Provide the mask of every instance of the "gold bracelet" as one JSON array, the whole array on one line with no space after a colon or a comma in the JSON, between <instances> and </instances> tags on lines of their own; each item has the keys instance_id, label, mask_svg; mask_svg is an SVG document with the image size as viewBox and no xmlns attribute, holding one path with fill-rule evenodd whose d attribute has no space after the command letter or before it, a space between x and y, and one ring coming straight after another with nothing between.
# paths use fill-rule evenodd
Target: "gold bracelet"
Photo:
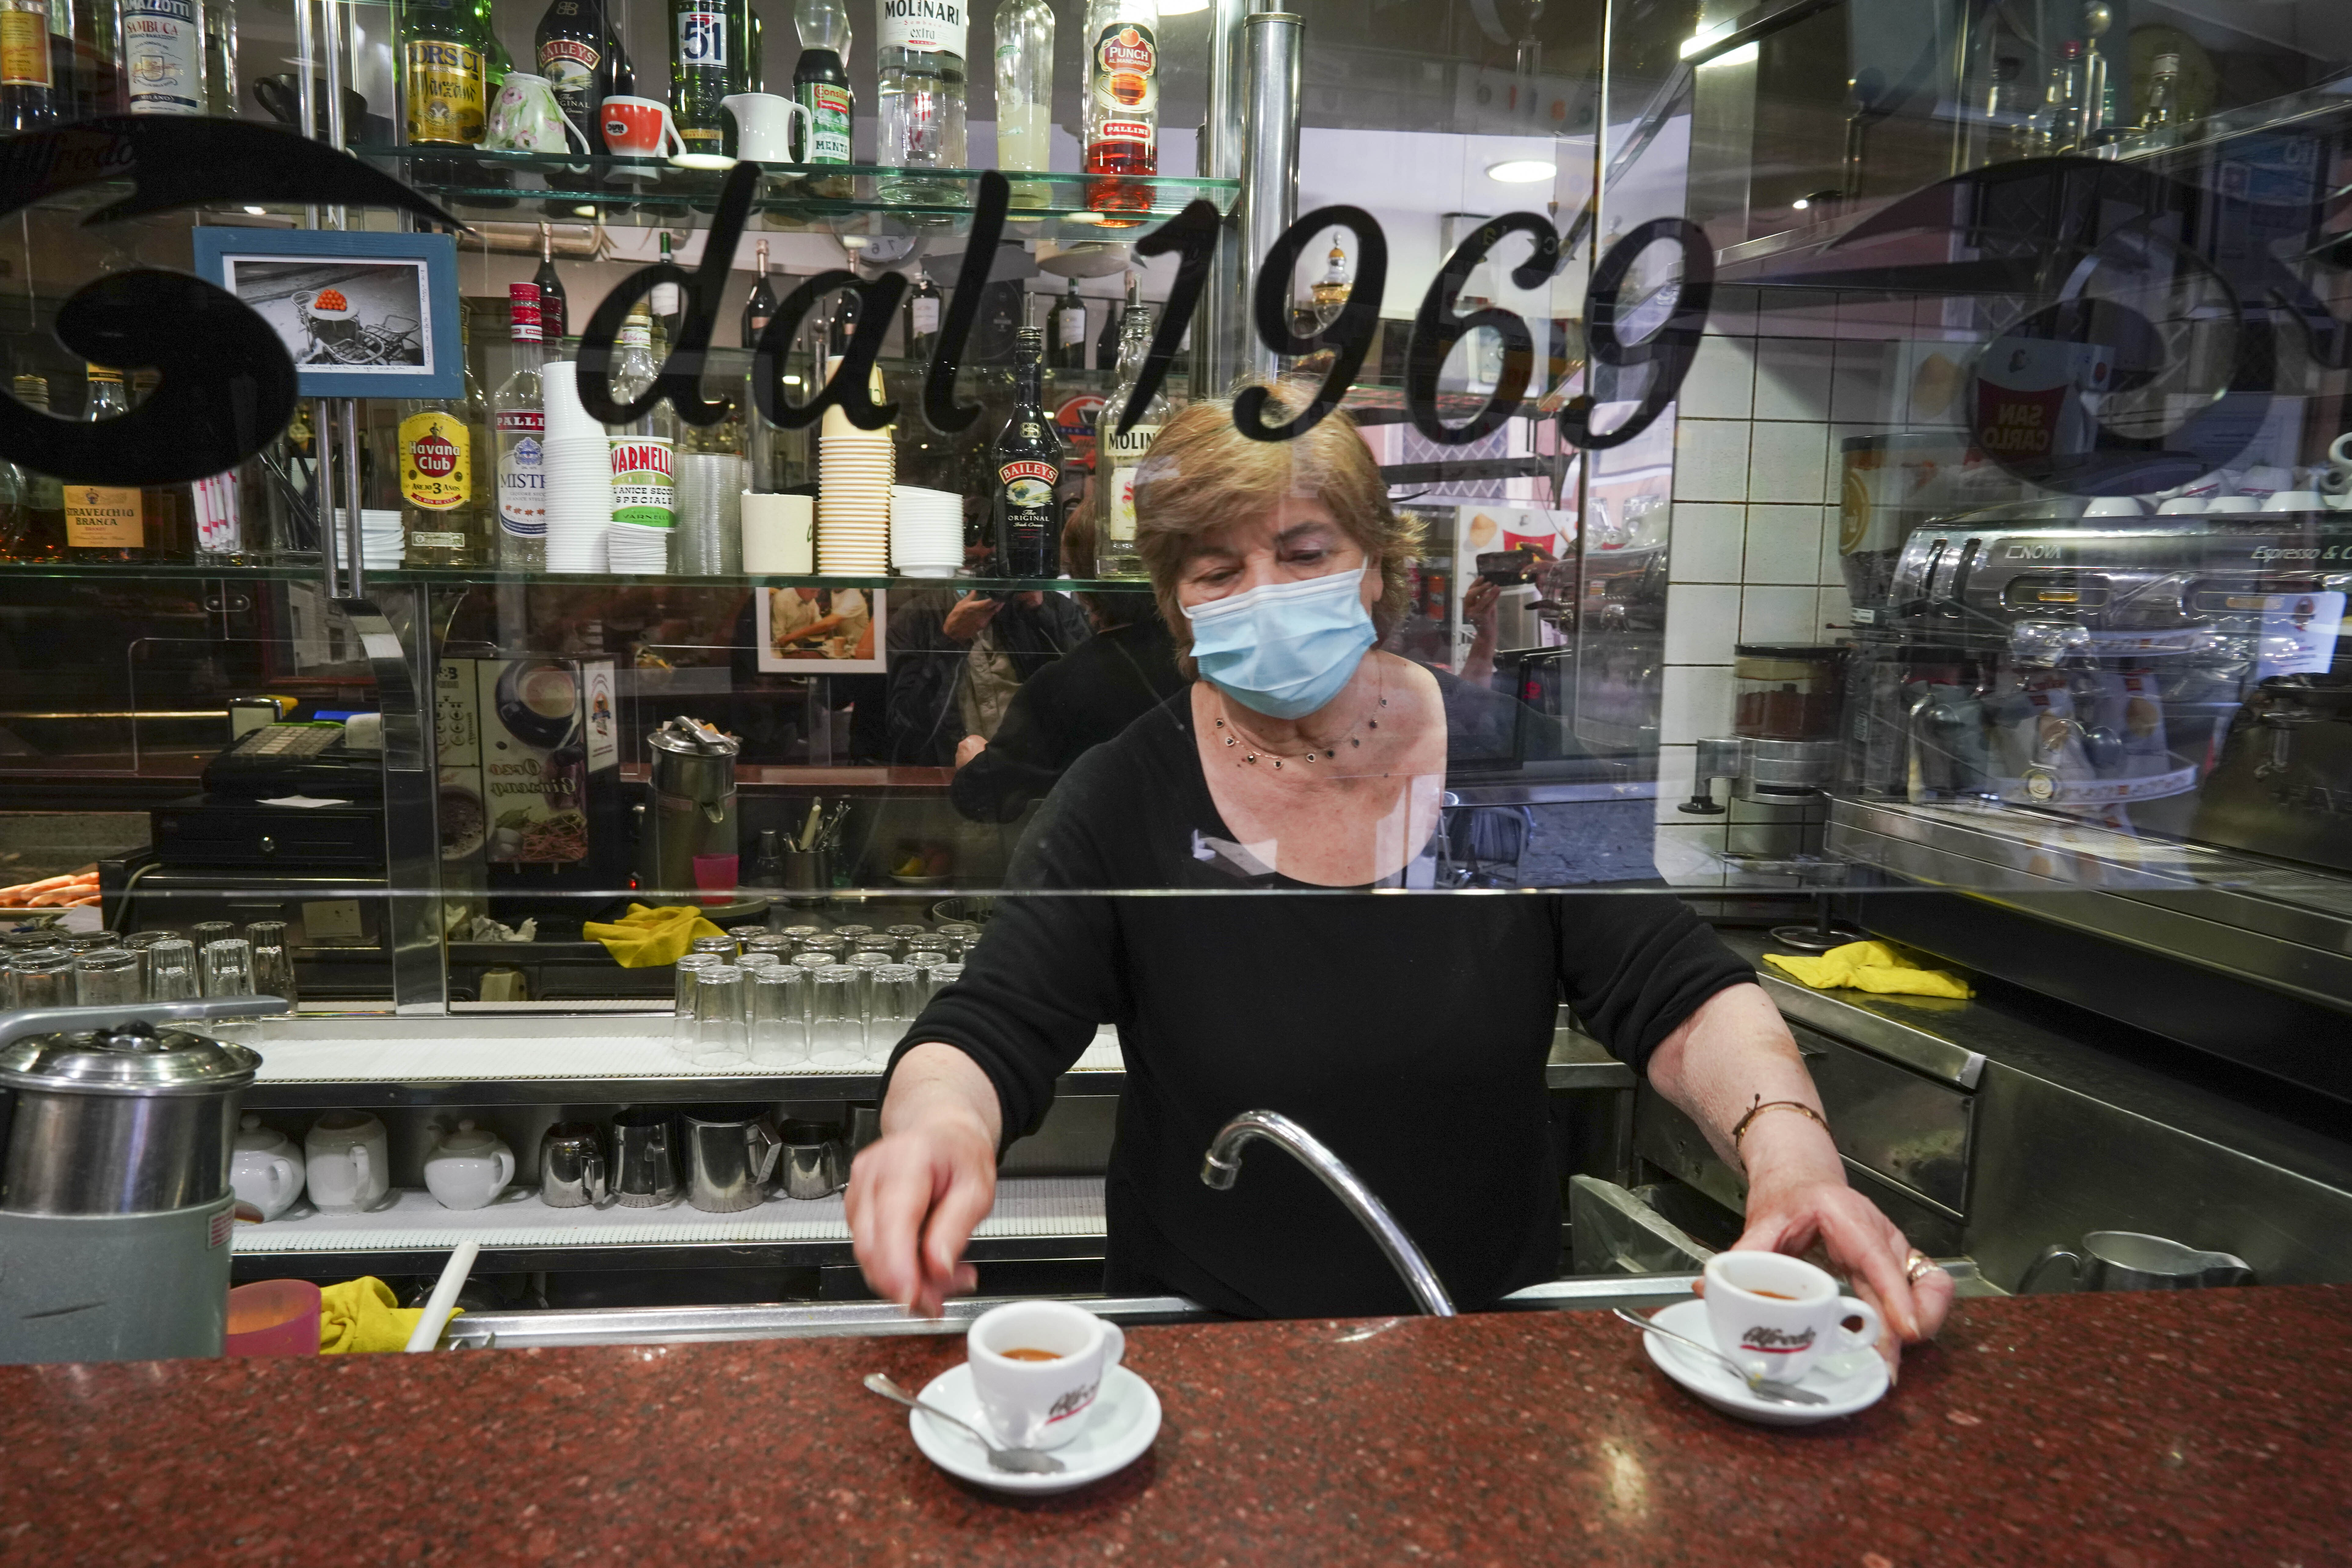
<instances>
[{"instance_id":1,"label":"gold bracelet","mask_svg":"<svg viewBox=\"0 0 2352 1568\"><path fill-rule=\"evenodd\" d=\"M1768 1102L1761 1101L1759 1093L1749 1110L1733 1129L1732 1135L1736 1153L1741 1152L1741 1142L1749 1125L1763 1110L1777 1108L1787 1108L1800 1112L1827 1131L1826 1121L1821 1114L1811 1106L1799 1101L1784 1100Z\"/></svg>"}]
</instances>

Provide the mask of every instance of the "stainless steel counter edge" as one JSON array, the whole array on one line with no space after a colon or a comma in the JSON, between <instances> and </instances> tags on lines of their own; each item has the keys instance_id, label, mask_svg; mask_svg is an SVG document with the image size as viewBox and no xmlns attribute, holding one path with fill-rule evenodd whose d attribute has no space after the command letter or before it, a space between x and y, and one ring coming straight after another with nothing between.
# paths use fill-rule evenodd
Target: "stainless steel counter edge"
<instances>
[{"instance_id":1,"label":"stainless steel counter edge","mask_svg":"<svg viewBox=\"0 0 2352 1568\"><path fill-rule=\"evenodd\" d=\"M1893 1019L1851 1001L1816 992L1759 967L1759 981L1783 1015L1910 1068L1969 1090L1978 1087L1987 1060L1982 1053L1908 1023Z\"/></svg>"}]
</instances>

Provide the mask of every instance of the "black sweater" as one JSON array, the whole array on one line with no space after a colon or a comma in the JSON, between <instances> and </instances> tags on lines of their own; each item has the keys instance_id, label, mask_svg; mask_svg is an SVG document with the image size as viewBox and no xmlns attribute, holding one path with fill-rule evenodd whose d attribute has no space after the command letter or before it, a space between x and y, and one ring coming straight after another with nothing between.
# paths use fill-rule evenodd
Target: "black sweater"
<instances>
[{"instance_id":1,"label":"black sweater","mask_svg":"<svg viewBox=\"0 0 2352 1568\"><path fill-rule=\"evenodd\" d=\"M974 821L1003 823L1013 821L1033 802L1045 796L1066 770L1084 752L1114 738L1186 684L1175 667L1172 641L1157 617L1101 631L1030 677L1014 695L995 736L985 750L955 773L949 796L960 814Z\"/></svg>"},{"instance_id":2,"label":"black sweater","mask_svg":"<svg viewBox=\"0 0 2352 1568\"><path fill-rule=\"evenodd\" d=\"M1708 996L1753 975L1675 899L1642 890L1454 895L1317 889L1234 860L1196 757L1188 694L1183 692L1070 768L1024 841L1011 880L1028 894L1005 898L960 982L938 994L899 1047L940 1040L968 1052L996 1087L1007 1141L1037 1128L1064 1072L1106 1021L1118 1026L1127 1070L1108 1180L1108 1289L1174 1289L1223 1311L1253 1316L1365 1315L1411 1311L1411 1298L1369 1237L1307 1171L1271 1146L1254 1145L1234 1190L1217 1193L1198 1179L1204 1150L1226 1119L1250 1108L1288 1114L1345 1159L1420 1245L1461 1307L1477 1308L1557 1272L1559 1194L1542 1079L1559 1000L1637 1072L1655 1046ZM1451 742L1493 732L1498 698L1443 677ZM1106 897L1100 889L1170 889L1194 896Z\"/></svg>"}]
</instances>

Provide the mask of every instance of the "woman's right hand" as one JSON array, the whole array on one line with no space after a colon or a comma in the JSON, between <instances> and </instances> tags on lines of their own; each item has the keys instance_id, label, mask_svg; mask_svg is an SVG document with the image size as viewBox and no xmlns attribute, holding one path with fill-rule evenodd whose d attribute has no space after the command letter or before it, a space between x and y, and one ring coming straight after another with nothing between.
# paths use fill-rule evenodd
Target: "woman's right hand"
<instances>
[{"instance_id":1,"label":"woman's right hand","mask_svg":"<svg viewBox=\"0 0 2352 1568\"><path fill-rule=\"evenodd\" d=\"M939 1317L947 1297L973 1289L977 1272L961 1258L972 1231L992 1207L998 1130L1002 1121L993 1087L971 1058L952 1047L929 1042L908 1052L899 1062L882 1111L883 1136L856 1157L845 1203L856 1257L870 1289L920 1316Z\"/></svg>"}]
</instances>

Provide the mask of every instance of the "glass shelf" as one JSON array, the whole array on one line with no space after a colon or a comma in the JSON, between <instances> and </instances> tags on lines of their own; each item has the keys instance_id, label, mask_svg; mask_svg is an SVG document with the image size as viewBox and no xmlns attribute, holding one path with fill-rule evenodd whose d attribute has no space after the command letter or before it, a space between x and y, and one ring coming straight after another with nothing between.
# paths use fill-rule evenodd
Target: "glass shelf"
<instances>
[{"instance_id":1,"label":"glass shelf","mask_svg":"<svg viewBox=\"0 0 2352 1568\"><path fill-rule=\"evenodd\" d=\"M357 146L353 153L394 166L410 184L465 215L492 220L524 210L535 217L614 222L713 210L727 168L687 166L671 161L476 150L437 146ZM983 171L962 169L910 170L873 165L769 164L756 208L755 228L833 234L954 233L968 229ZM1073 244L1090 239L1125 239L1202 198L1228 212L1238 197L1239 181L1170 175L1113 177L1065 172L1012 174L1011 233Z\"/></svg>"},{"instance_id":2,"label":"glass shelf","mask_svg":"<svg viewBox=\"0 0 2352 1568\"><path fill-rule=\"evenodd\" d=\"M812 587L913 590L926 588L1004 593L1034 591L1081 592L1150 591L1145 579L1013 578L971 576L929 577L905 575L714 575L543 573L516 574L484 568L399 568L366 571L366 583L454 587L521 585L557 588L590 586L665 586L726 590L756 587ZM0 579L42 579L119 584L228 580L319 583L321 569L315 561L288 564L123 563L0 562Z\"/></svg>"}]
</instances>

